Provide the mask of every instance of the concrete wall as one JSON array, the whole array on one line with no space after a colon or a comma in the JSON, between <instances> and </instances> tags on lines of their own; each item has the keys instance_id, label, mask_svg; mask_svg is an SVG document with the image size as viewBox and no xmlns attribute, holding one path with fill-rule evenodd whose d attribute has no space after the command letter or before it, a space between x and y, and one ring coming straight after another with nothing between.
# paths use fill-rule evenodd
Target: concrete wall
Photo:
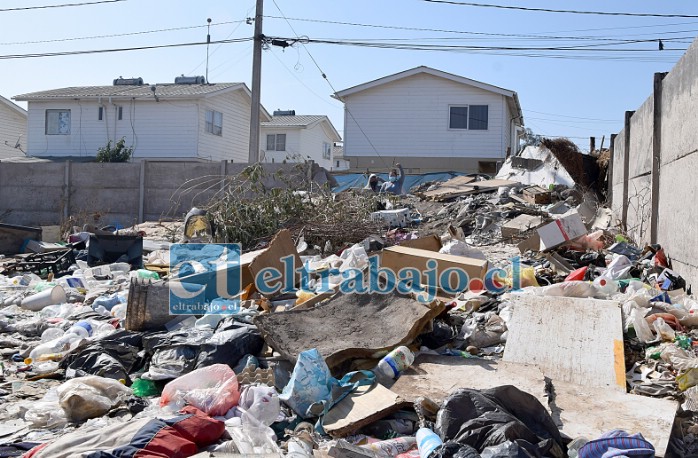
<instances>
[{"instance_id":1,"label":"concrete wall","mask_svg":"<svg viewBox=\"0 0 698 458\"><path fill-rule=\"evenodd\" d=\"M611 192L612 206L637 242L660 243L672 260L674 268L691 283L698 284L698 228L693 223L698 217L698 96L698 40L696 40L672 70L667 74L655 74L652 94L637 111L628 113L625 129L617 135L614 150Z\"/></svg>"},{"instance_id":2,"label":"concrete wall","mask_svg":"<svg viewBox=\"0 0 698 458\"><path fill-rule=\"evenodd\" d=\"M202 206L225 190L225 177L228 182L238 176L247 165L224 162L144 161L133 163L78 163L62 162L18 163L6 162L0 163L0 222L34 226L60 224L71 219L77 224L93 223L99 225L117 224L127 227L139 222L181 218L194 206ZM317 164L265 164L266 177L263 181L266 187L286 186L288 182L302 186L311 169L317 171ZM277 179L277 172L284 178Z\"/></svg>"}]
</instances>

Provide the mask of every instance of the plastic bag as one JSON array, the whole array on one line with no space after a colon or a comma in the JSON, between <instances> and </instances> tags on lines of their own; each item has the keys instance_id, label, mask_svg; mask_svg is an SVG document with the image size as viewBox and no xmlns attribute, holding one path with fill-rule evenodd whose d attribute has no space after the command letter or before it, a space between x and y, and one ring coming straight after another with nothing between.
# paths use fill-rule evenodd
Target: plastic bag
<instances>
[{"instance_id":1,"label":"plastic bag","mask_svg":"<svg viewBox=\"0 0 698 458\"><path fill-rule=\"evenodd\" d=\"M211 416L223 416L229 410L237 405L240 395L237 377L233 370L225 364L214 364L214 365L195 370L168 383L164 388L160 402L162 407L172 404L179 406L185 403L196 407Z\"/></svg>"},{"instance_id":2,"label":"plastic bag","mask_svg":"<svg viewBox=\"0 0 698 458\"><path fill-rule=\"evenodd\" d=\"M654 320L653 327L655 331L663 340L668 341L673 341L676 336L675 331L666 323L662 317L658 317Z\"/></svg>"},{"instance_id":3,"label":"plastic bag","mask_svg":"<svg viewBox=\"0 0 698 458\"><path fill-rule=\"evenodd\" d=\"M32 423L32 426L39 428L60 428L66 425L68 421L65 411L61 408L56 388L50 388L40 400L31 402L30 407L24 414L24 419Z\"/></svg>"},{"instance_id":4,"label":"plastic bag","mask_svg":"<svg viewBox=\"0 0 698 458\"><path fill-rule=\"evenodd\" d=\"M598 293L595 287L592 283L580 281L572 281L568 282L563 282L544 287L541 290L542 295L548 296L569 297L584 298L591 297L595 297Z\"/></svg>"},{"instance_id":5,"label":"plastic bag","mask_svg":"<svg viewBox=\"0 0 698 458\"><path fill-rule=\"evenodd\" d=\"M262 385L257 386L248 386L242 391L239 402L239 408L245 410L243 417L243 423L250 416L263 425L268 426L276 421L280 413L280 404L279 397L275 388Z\"/></svg>"},{"instance_id":6,"label":"plastic bag","mask_svg":"<svg viewBox=\"0 0 698 458\"><path fill-rule=\"evenodd\" d=\"M464 242L459 240L451 240L442 246L442 247L439 251L439 253L466 257L476 259L487 260L487 259L483 252L476 248L470 246Z\"/></svg>"},{"instance_id":7,"label":"plastic bag","mask_svg":"<svg viewBox=\"0 0 698 458\"><path fill-rule=\"evenodd\" d=\"M87 376L72 379L57 387L57 391L59 402L69 420L76 422L80 422L90 418L100 417L119 404L127 397L132 395L132 390L115 380L98 376Z\"/></svg>"},{"instance_id":8,"label":"plastic bag","mask_svg":"<svg viewBox=\"0 0 698 458\"><path fill-rule=\"evenodd\" d=\"M311 405L330 398L333 378L324 360L317 349L311 349L300 353L289 382L284 388L279 398L290 407L303 419L313 416L308 413L308 409Z\"/></svg>"}]
</instances>

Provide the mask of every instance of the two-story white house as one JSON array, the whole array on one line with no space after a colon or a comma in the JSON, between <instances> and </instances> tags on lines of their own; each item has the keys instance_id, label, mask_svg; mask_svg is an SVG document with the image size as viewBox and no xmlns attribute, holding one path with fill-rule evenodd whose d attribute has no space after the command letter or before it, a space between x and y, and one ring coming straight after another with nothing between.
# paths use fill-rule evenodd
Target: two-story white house
<instances>
[{"instance_id":1,"label":"two-story white house","mask_svg":"<svg viewBox=\"0 0 698 458\"><path fill-rule=\"evenodd\" d=\"M15 95L14 100L28 102L27 155L45 157L96 156L97 150L110 140L114 143L125 137L126 145L134 148L133 159L218 161L227 160L244 163L248 162L251 101L251 92L244 83L224 83L206 84L204 77L177 77L174 83L144 84L142 78L116 79L111 86L72 87ZM261 121L269 121L272 117L261 107Z\"/></svg>"},{"instance_id":2,"label":"two-story white house","mask_svg":"<svg viewBox=\"0 0 698 458\"><path fill-rule=\"evenodd\" d=\"M0 95L0 160L11 157L24 156L26 151L27 123L27 114L26 110Z\"/></svg>"},{"instance_id":3,"label":"two-story white house","mask_svg":"<svg viewBox=\"0 0 698 458\"><path fill-rule=\"evenodd\" d=\"M385 169L395 162L400 162L408 173L443 171L477 172L494 174L507 155L516 152L519 133L523 125L523 115L516 92L424 66L420 66L337 92L334 97L345 103L344 130L344 158L349 161L352 169L369 170Z\"/></svg>"},{"instance_id":4,"label":"two-story white house","mask_svg":"<svg viewBox=\"0 0 698 458\"><path fill-rule=\"evenodd\" d=\"M274 163L285 162L300 162L311 160L327 170L335 170L333 159L333 150L335 142L339 142L341 137L327 116L323 115L296 115L294 110L279 111L275 111L271 120L261 123L260 134L260 162Z\"/></svg>"}]
</instances>

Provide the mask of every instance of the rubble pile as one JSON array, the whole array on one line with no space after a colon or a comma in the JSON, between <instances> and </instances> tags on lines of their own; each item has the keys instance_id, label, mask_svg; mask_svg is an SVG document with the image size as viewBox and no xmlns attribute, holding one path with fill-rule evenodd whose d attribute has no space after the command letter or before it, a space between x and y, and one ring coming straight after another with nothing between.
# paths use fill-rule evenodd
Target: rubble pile
<instances>
[{"instance_id":1,"label":"rubble pile","mask_svg":"<svg viewBox=\"0 0 698 458\"><path fill-rule=\"evenodd\" d=\"M17 248L0 261L0 456L51 457L100 456L146 456L441 457L692 456L698 449L698 300L661 245L637 245L620 231L592 188L522 181L521 174L493 179L460 176L443 183L426 184L408 196L389 197L352 191L334 195L324 190L263 189L259 180L253 197L232 186L205 208L193 209L182 223L145 223L126 230L75 228L58 243L44 242L34 229L0 224L0 233ZM510 170L530 170L568 162L558 158L509 163Z\"/></svg>"}]
</instances>

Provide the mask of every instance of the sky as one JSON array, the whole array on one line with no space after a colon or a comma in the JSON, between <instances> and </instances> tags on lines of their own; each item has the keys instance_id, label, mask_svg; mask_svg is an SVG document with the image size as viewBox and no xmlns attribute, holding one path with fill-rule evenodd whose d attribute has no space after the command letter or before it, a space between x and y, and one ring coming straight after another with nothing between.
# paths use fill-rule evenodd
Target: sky
<instances>
[{"instance_id":1,"label":"sky","mask_svg":"<svg viewBox=\"0 0 698 458\"><path fill-rule=\"evenodd\" d=\"M293 109L298 114L327 115L339 132L343 134L343 104L331 97L331 93L422 65L518 92L526 126L539 135L568 137L584 149L588 149L590 136L597 136L597 148L604 135L607 147L610 134L622 130L625 111L637 109L652 92L653 73L670 71L698 34L698 3L693 0L617 0L612 2L593 0L487 0L472 2L451 0L264 0L263 32L266 37L284 39L291 47L269 46L262 54L261 102L268 111ZM255 0L0 0L0 94L8 99L20 94L63 87L110 85L115 77L142 77L146 83L166 83L181 75L206 75L207 18L211 18L208 75L209 82L244 82L251 87L253 26L247 19L255 16ZM528 8L625 13L621 15L576 14L474 6L468 3ZM165 46L161 48L78 54L69 54L78 51L104 51ZM651 17L638 14L680 15L696 17ZM68 55L41 56L52 52ZM657 49L661 38L665 50Z\"/></svg>"}]
</instances>

